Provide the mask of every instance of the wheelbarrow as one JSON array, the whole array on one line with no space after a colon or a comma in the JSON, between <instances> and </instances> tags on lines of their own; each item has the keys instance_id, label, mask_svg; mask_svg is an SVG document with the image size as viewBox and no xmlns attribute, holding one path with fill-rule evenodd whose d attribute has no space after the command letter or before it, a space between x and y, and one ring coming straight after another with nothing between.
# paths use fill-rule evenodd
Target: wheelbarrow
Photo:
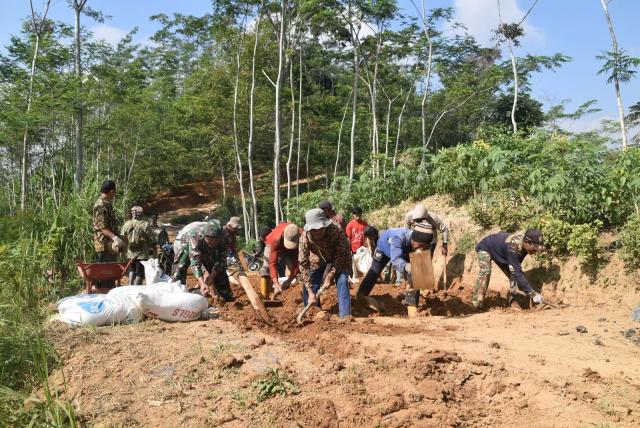
<instances>
[{"instance_id":1,"label":"wheelbarrow","mask_svg":"<svg viewBox=\"0 0 640 428\"><path fill-rule=\"evenodd\" d=\"M100 281L114 281L116 286L120 286L120 281L127 271L134 260L133 258L126 262L83 263L79 261L76 263L78 271L85 284L85 291L87 294L100 293L106 293L113 287L98 287L97 283Z\"/></svg>"}]
</instances>

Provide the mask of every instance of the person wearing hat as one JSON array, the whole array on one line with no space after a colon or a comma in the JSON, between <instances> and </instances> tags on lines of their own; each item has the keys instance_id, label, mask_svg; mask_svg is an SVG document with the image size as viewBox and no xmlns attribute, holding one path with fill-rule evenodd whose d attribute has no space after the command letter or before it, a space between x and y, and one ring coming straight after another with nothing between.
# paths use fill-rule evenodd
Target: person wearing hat
<instances>
[{"instance_id":1,"label":"person wearing hat","mask_svg":"<svg viewBox=\"0 0 640 428\"><path fill-rule=\"evenodd\" d=\"M362 300L373 310L378 311L379 307L376 300L369 296L379 276L389 260L400 276L407 279L407 287L403 303L409 306L417 306L419 295L417 291L412 289L411 282L411 265L409 261L409 253L419 249L428 249L432 241L431 229L418 225L414 229L404 228L395 228L381 232L373 258L372 264L358 288L357 297Z\"/></svg>"},{"instance_id":2,"label":"person wearing hat","mask_svg":"<svg viewBox=\"0 0 640 428\"><path fill-rule=\"evenodd\" d=\"M488 235L479 242L476 247L479 263L479 271L475 289L472 298L472 304L477 309L482 309L491 274L491 261L495 263L510 280L510 288L509 301L513 298L515 294L524 294L530 297L535 304L543 303L543 297L531 287L522 270L521 262L529 254L534 254L545 250L542 231L535 229L530 229L525 232L507 233L499 233Z\"/></svg>"},{"instance_id":3,"label":"person wearing hat","mask_svg":"<svg viewBox=\"0 0 640 428\"><path fill-rule=\"evenodd\" d=\"M265 298L269 299L273 286L276 295L289 287L299 271L298 252L298 245L302 229L292 223L284 222L281 223L269 233L265 239L266 244L263 259L263 264L260 270L261 282L261 293ZM289 276L282 285L280 284L278 278L285 275L285 269L289 269Z\"/></svg>"},{"instance_id":4,"label":"person wearing hat","mask_svg":"<svg viewBox=\"0 0 640 428\"><path fill-rule=\"evenodd\" d=\"M363 212L360 207L354 207L352 210L352 220L346 225L345 232L350 243L352 253L355 253L360 247L364 246L365 242L364 229L368 226L367 222L363 220L362 216Z\"/></svg>"},{"instance_id":5,"label":"person wearing hat","mask_svg":"<svg viewBox=\"0 0 640 428\"><path fill-rule=\"evenodd\" d=\"M417 204L413 209L405 214L405 227L412 229L417 223L432 229L431 233L433 237L429 248L433 257L437 243L437 231L441 231L443 243L441 249L442 255L447 255L448 251L448 246L449 230L446 224L439 216L432 212L429 212L423 204Z\"/></svg>"},{"instance_id":6,"label":"person wearing hat","mask_svg":"<svg viewBox=\"0 0 640 428\"><path fill-rule=\"evenodd\" d=\"M112 180L105 180L102 185L100 191L100 196L93 206L92 224L93 232L93 240L96 257L96 262L113 262L117 261L117 255L123 251L126 245L124 241L118 234L118 224L113 207L113 203L116 193L116 183ZM102 288L113 288L115 285L115 281L97 281L97 287Z\"/></svg>"},{"instance_id":7,"label":"person wearing hat","mask_svg":"<svg viewBox=\"0 0 640 428\"><path fill-rule=\"evenodd\" d=\"M203 221L192 222L184 226L177 234L172 245L173 245L174 259L174 263L177 263L178 259L182 253L184 248L187 244L187 238L192 231L197 230L201 230L205 225L210 224L214 224L218 226L218 227L222 227L220 220L211 216L206 216Z\"/></svg>"},{"instance_id":8,"label":"person wearing hat","mask_svg":"<svg viewBox=\"0 0 640 428\"><path fill-rule=\"evenodd\" d=\"M345 226L345 221L343 216L337 213L334 208L331 201L327 200L324 200L320 202L318 207L324 212L327 218L331 220L335 224L343 230Z\"/></svg>"},{"instance_id":9,"label":"person wearing hat","mask_svg":"<svg viewBox=\"0 0 640 428\"><path fill-rule=\"evenodd\" d=\"M332 277L336 282L339 312L339 317L344 318L351 315L351 304L349 291L348 278L351 268L351 253L348 241L343 231L327 217L322 209L316 208L308 211L305 215L305 223L304 230L300 236L298 257L300 272L303 284L303 303L306 307L308 302L320 304L316 294L325 279L325 270L328 277ZM327 266L331 267L327 271Z\"/></svg>"},{"instance_id":10,"label":"person wearing hat","mask_svg":"<svg viewBox=\"0 0 640 428\"><path fill-rule=\"evenodd\" d=\"M224 230L228 236L230 244L229 247L234 256L237 258L237 251L236 244L237 240L236 236L238 230L242 228L241 221L240 217L235 216L230 218L226 225L224 226Z\"/></svg>"},{"instance_id":11,"label":"person wearing hat","mask_svg":"<svg viewBox=\"0 0 640 428\"><path fill-rule=\"evenodd\" d=\"M122 234L128 239L127 254L127 258L135 260L130 264L129 275L129 285L142 285L144 277L144 267L141 261L147 260L153 252L155 241L151 224L148 220L143 219L143 209L139 206L135 206L131 208L131 219L124 223L122 230Z\"/></svg>"},{"instance_id":12,"label":"person wearing hat","mask_svg":"<svg viewBox=\"0 0 640 428\"><path fill-rule=\"evenodd\" d=\"M178 280L186 284L187 268L191 267L192 272L197 281L201 294L205 296L220 297L226 301L233 301L234 297L229 284L229 280L226 270L226 255L229 249L229 239L218 222L211 222L189 232L186 238L186 245L178 258L178 262L174 266L173 279Z\"/></svg>"}]
</instances>

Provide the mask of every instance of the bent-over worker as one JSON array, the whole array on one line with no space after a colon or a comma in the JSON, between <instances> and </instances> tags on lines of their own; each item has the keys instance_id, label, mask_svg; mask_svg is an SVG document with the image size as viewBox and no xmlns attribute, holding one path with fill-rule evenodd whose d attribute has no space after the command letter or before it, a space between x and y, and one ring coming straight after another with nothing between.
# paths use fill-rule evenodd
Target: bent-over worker
<instances>
[{"instance_id":1,"label":"bent-over worker","mask_svg":"<svg viewBox=\"0 0 640 428\"><path fill-rule=\"evenodd\" d=\"M264 297L268 299L271 292L273 286L276 294L281 293L283 289L289 288L293 280L299 272L298 251L298 246L300 237L302 230L296 225L292 223L282 222L268 234L265 240L266 244L263 257L263 263L260 270L261 282L261 291ZM286 268L289 270L289 276L282 285L279 282L279 277L284 276Z\"/></svg>"},{"instance_id":2,"label":"bent-over worker","mask_svg":"<svg viewBox=\"0 0 640 428\"><path fill-rule=\"evenodd\" d=\"M473 306L477 309L482 309L491 274L491 261L495 263L509 279L510 285L510 299L516 294L525 294L531 298L536 305L543 302L542 296L532 288L522 270L521 263L528 254L534 254L544 250L543 233L537 229L530 229L525 232L507 233L499 233L488 235L479 242L476 247L480 267L472 301Z\"/></svg>"}]
</instances>

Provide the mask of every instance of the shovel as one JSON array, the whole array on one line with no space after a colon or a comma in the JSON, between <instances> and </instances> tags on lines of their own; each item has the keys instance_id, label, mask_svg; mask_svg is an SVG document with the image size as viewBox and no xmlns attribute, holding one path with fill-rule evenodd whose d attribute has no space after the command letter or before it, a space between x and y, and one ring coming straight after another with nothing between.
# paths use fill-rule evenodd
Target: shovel
<instances>
[{"instance_id":1,"label":"shovel","mask_svg":"<svg viewBox=\"0 0 640 428\"><path fill-rule=\"evenodd\" d=\"M244 251L241 251L241 254L239 254L238 259L240 263L241 267L240 270L244 273L249 271L248 265L244 256ZM282 306L282 302L277 300L275 300L263 299L262 302L264 307L277 307Z\"/></svg>"},{"instance_id":2,"label":"shovel","mask_svg":"<svg viewBox=\"0 0 640 428\"><path fill-rule=\"evenodd\" d=\"M322 293L330 286L333 279L334 273L332 270L332 264L328 264L325 270L325 276L323 284L320 288L315 294L317 300ZM296 319L298 324L302 324L302 321L304 316L310 308L314 303L309 302L298 315Z\"/></svg>"}]
</instances>

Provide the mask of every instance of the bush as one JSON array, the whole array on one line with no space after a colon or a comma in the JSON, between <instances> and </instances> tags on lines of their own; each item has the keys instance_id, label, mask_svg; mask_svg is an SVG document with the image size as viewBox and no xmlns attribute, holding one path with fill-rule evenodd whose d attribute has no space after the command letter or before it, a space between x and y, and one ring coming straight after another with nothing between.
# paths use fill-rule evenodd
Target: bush
<instances>
[{"instance_id":1,"label":"bush","mask_svg":"<svg viewBox=\"0 0 640 428\"><path fill-rule=\"evenodd\" d=\"M555 218L549 214L545 214L542 218L535 222L532 226L539 228L543 233L546 246L552 254L557 256L566 255L568 251L567 244L572 231L572 226L568 223L562 220Z\"/></svg>"},{"instance_id":2,"label":"bush","mask_svg":"<svg viewBox=\"0 0 640 428\"><path fill-rule=\"evenodd\" d=\"M587 224L573 225L571 228L571 232L567 244L567 248L570 254L579 258L584 263L590 263L597 262L598 258L598 239L599 231L602 226L602 222L598 220L592 224Z\"/></svg>"},{"instance_id":3,"label":"bush","mask_svg":"<svg viewBox=\"0 0 640 428\"><path fill-rule=\"evenodd\" d=\"M518 196L513 193L502 192L485 194L475 197L471 200L469 209L471 218L479 225L483 228L488 229L495 226L504 231L511 232L521 229L533 217L537 216L541 209L535 200Z\"/></svg>"},{"instance_id":4,"label":"bush","mask_svg":"<svg viewBox=\"0 0 640 428\"><path fill-rule=\"evenodd\" d=\"M620 256L624 263L627 270L632 271L640 269L640 215L634 213L628 220L621 230L620 229L619 238L621 245Z\"/></svg>"},{"instance_id":5,"label":"bush","mask_svg":"<svg viewBox=\"0 0 640 428\"><path fill-rule=\"evenodd\" d=\"M263 401L273 396L279 395L283 396L290 395L295 395L300 393L299 388L294 384L292 379L285 373L278 369L271 369L263 377L255 381L253 385L257 392L258 401Z\"/></svg>"}]
</instances>

